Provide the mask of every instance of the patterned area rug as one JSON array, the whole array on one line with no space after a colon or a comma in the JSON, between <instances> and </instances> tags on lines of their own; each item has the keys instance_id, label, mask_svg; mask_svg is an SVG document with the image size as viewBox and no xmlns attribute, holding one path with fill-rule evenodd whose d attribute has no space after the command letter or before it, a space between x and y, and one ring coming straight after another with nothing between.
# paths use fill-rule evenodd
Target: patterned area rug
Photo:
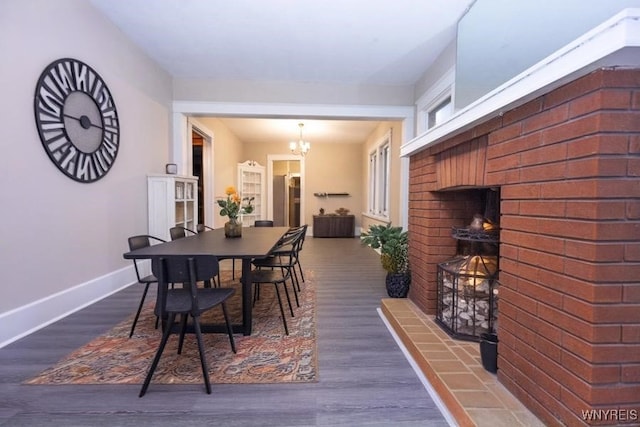
<instances>
[{"instance_id":1,"label":"patterned area rug","mask_svg":"<svg viewBox=\"0 0 640 427\"><path fill-rule=\"evenodd\" d=\"M204 339L211 383L256 383L317 382L317 356L316 341L315 296L312 272L305 272L306 282L302 283L299 295L300 307L296 307L291 285L288 285L295 316L291 318L283 291L281 292L289 329L289 336L285 335L275 292L273 286L262 286L259 299L253 310L253 330L251 336L234 335L237 354L232 353L227 334L205 334ZM24 382L28 384L142 384L160 340L161 334L160 329L156 329L152 302L144 307L132 338L128 337L134 313L111 330L71 353L36 377ZM187 334L182 353L177 355L178 335L171 335L152 379L152 384L195 384L203 382L195 335ZM237 279L231 280L231 272L222 271L222 285L236 287L236 293L227 303L233 323L241 323L241 290ZM202 322L223 322L221 307L215 307ZM156 291L153 287L149 292L148 299Z\"/></svg>"}]
</instances>

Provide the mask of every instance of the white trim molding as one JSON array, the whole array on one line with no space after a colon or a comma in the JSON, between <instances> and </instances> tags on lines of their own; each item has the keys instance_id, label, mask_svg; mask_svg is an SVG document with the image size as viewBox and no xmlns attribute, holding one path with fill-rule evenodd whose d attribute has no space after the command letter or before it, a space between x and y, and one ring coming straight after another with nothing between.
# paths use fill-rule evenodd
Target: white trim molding
<instances>
[{"instance_id":1,"label":"white trim molding","mask_svg":"<svg viewBox=\"0 0 640 427\"><path fill-rule=\"evenodd\" d=\"M301 192L300 204L301 224L305 224L305 218L302 216L306 214L306 191L305 184L306 180L305 173L305 160L304 156L292 154L267 154L267 161L267 219L269 220L273 220L273 161L300 161L300 194Z\"/></svg>"},{"instance_id":2,"label":"white trim molding","mask_svg":"<svg viewBox=\"0 0 640 427\"><path fill-rule=\"evenodd\" d=\"M195 118L189 117L187 120L187 143L191 153L193 149L193 143L192 132L194 131L203 136L205 142L203 148L202 171L202 177L204 184L204 189L203 200L197 201L204 206L204 212L205 218L198 218L198 222L212 226L217 206L215 202L214 190L215 186L215 164L214 160L215 146L215 141L213 132ZM193 171L193 158L191 158L191 166L188 170ZM203 205L207 201L208 205Z\"/></svg>"},{"instance_id":3,"label":"white trim molding","mask_svg":"<svg viewBox=\"0 0 640 427\"><path fill-rule=\"evenodd\" d=\"M267 118L302 117L329 118L341 118L348 119L353 118L379 120L399 120L408 119L413 122L414 114L414 106L359 105L297 104L259 103L211 102L203 101L178 101L173 102L173 114L179 113L188 115L192 114L205 115L222 115L234 117L263 117Z\"/></svg>"},{"instance_id":4,"label":"white trim molding","mask_svg":"<svg viewBox=\"0 0 640 427\"><path fill-rule=\"evenodd\" d=\"M0 314L0 322L3 326L0 330L0 348L28 335L117 292L137 282L133 265L131 265L57 293L9 311ZM139 264L142 268L141 273L147 275L150 271L150 265L147 261L147 265Z\"/></svg>"}]
</instances>

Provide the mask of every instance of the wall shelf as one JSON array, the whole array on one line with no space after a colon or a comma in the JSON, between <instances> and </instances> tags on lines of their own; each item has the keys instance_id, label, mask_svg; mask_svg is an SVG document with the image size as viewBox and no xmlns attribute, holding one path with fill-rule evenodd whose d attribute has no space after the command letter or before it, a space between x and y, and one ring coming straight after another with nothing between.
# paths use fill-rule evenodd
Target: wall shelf
<instances>
[{"instance_id":1,"label":"wall shelf","mask_svg":"<svg viewBox=\"0 0 640 427\"><path fill-rule=\"evenodd\" d=\"M346 196L350 196L350 194L346 192L328 193L330 192L317 192L313 194L315 195L313 196L320 197L338 197L342 196L342 197Z\"/></svg>"}]
</instances>

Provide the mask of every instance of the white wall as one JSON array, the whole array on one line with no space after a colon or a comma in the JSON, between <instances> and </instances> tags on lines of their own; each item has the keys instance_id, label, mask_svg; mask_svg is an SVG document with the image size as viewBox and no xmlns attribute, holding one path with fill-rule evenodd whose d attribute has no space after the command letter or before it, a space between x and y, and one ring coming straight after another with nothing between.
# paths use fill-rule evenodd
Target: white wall
<instances>
[{"instance_id":1,"label":"white wall","mask_svg":"<svg viewBox=\"0 0 640 427\"><path fill-rule=\"evenodd\" d=\"M190 79L175 79L174 84L174 99L178 101L192 101L250 103L345 105L369 105L402 106L413 105L413 85L397 86L369 85L346 85L323 83L281 82L221 81Z\"/></svg>"},{"instance_id":2,"label":"white wall","mask_svg":"<svg viewBox=\"0 0 640 427\"><path fill-rule=\"evenodd\" d=\"M128 262L121 255L127 251L127 236L147 231L146 173L162 173L168 157L170 126L171 79L136 48L86 0L1 0L0 5L0 53L3 59L0 71L3 93L0 99L0 144L2 148L0 159L0 236L0 269L3 273L0 303L0 346L22 331L12 329L19 319L21 328L33 328L124 285L134 279ZM111 170L103 179L91 184L78 183L64 176L49 160L39 139L35 124L33 105L35 87L41 72L54 60L71 56L92 66L108 84L118 109L121 136L119 152Z\"/></svg>"},{"instance_id":3,"label":"white wall","mask_svg":"<svg viewBox=\"0 0 640 427\"><path fill-rule=\"evenodd\" d=\"M562 47L576 39L625 8L640 7L640 0L547 0L525 1L501 0L481 0L475 2L468 12L459 22L457 41L457 56L455 105L457 109L463 108Z\"/></svg>"},{"instance_id":4,"label":"white wall","mask_svg":"<svg viewBox=\"0 0 640 427\"><path fill-rule=\"evenodd\" d=\"M421 77L415 85L414 102L418 101L420 97L430 90L446 73L456 65L456 41L454 40L448 45L429 68Z\"/></svg>"}]
</instances>

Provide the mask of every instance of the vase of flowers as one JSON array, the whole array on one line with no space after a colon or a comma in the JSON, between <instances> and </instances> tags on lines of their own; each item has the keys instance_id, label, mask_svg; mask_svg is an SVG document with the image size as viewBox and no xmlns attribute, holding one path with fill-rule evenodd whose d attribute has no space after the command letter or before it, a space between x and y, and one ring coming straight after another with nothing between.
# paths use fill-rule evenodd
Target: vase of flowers
<instances>
[{"instance_id":1,"label":"vase of flowers","mask_svg":"<svg viewBox=\"0 0 640 427\"><path fill-rule=\"evenodd\" d=\"M231 218L224 225L225 235L227 238L242 237L242 223L236 218Z\"/></svg>"},{"instance_id":2,"label":"vase of flowers","mask_svg":"<svg viewBox=\"0 0 640 427\"><path fill-rule=\"evenodd\" d=\"M220 215L229 217L229 220L224 224L225 236L229 238L238 237L242 237L242 223L237 217L242 214L250 214L253 210L252 202L254 197L249 198L249 197L242 198L232 185L225 190L226 198L219 199L217 202L220 208Z\"/></svg>"}]
</instances>

